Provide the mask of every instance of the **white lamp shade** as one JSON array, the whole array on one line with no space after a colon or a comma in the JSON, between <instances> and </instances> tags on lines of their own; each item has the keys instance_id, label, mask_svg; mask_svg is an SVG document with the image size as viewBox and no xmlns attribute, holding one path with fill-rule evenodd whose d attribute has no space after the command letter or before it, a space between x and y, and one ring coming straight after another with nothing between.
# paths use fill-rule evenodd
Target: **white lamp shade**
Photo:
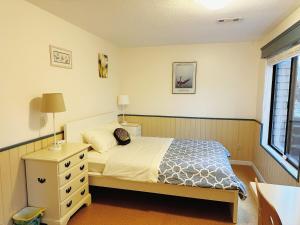
<instances>
[{"instance_id":1,"label":"white lamp shade","mask_svg":"<svg viewBox=\"0 0 300 225\"><path fill-rule=\"evenodd\" d=\"M117 99L118 105L128 105L129 103L129 96L127 95L119 95Z\"/></svg>"}]
</instances>

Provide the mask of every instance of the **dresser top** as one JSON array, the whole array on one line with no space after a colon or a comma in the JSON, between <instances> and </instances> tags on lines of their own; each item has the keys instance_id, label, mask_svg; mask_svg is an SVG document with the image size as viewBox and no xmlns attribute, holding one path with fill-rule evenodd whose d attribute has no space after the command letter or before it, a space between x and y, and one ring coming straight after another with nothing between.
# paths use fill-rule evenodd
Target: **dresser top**
<instances>
[{"instance_id":1,"label":"dresser top","mask_svg":"<svg viewBox=\"0 0 300 225\"><path fill-rule=\"evenodd\" d=\"M42 161L59 162L64 160L90 147L90 145L89 144L77 143L65 143L61 145L61 150L57 151L49 151L48 148L43 149L38 151L27 154L22 157L22 159L27 160L37 160Z\"/></svg>"},{"instance_id":2,"label":"dresser top","mask_svg":"<svg viewBox=\"0 0 300 225\"><path fill-rule=\"evenodd\" d=\"M140 124L136 123L128 123L124 124L121 124L121 126L128 127L137 127L142 126Z\"/></svg>"}]
</instances>

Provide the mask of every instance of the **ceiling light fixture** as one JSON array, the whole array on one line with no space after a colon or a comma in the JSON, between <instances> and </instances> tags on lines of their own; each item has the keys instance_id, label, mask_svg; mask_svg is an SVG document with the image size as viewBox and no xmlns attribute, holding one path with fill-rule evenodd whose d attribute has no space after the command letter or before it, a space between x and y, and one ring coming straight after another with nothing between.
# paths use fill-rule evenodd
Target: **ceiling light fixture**
<instances>
[{"instance_id":1,"label":"ceiling light fixture","mask_svg":"<svg viewBox=\"0 0 300 225\"><path fill-rule=\"evenodd\" d=\"M215 10L223 8L231 2L231 0L194 0L200 3L206 7L207 8L213 10Z\"/></svg>"}]
</instances>

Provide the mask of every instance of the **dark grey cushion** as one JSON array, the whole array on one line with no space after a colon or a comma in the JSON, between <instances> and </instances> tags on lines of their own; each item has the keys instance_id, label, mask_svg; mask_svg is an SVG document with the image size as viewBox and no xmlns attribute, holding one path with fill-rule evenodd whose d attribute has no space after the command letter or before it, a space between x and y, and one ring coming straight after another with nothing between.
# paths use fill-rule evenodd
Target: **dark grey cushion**
<instances>
[{"instance_id":1,"label":"dark grey cushion","mask_svg":"<svg viewBox=\"0 0 300 225\"><path fill-rule=\"evenodd\" d=\"M124 129L122 128L118 128L116 129L115 129L114 133L113 133L119 145L126 145L130 143L131 141L129 133Z\"/></svg>"}]
</instances>

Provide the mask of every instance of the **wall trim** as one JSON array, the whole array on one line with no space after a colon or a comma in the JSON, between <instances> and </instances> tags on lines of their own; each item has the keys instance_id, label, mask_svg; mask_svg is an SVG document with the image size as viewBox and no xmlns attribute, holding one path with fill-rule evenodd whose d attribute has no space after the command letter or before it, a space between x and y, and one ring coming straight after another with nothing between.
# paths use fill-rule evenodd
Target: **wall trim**
<instances>
[{"instance_id":1,"label":"wall trim","mask_svg":"<svg viewBox=\"0 0 300 225\"><path fill-rule=\"evenodd\" d=\"M237 160L229 160L232 165L239 165L252 166L253 163L251 161Z\"/></svg>"},{"instance_id":2,"label":"wall trim","mask_svg":"<svg viewBox=\"0 0 300 225\"><path fill-rule=\"evenodd\" d=\"M49 135L42 136L38 138L33 139L26 141L22 142L12 145L1 148L0 147L0 152L3 152L11 149L16 148L23 145L29 144L33 142L39 141L43 139L49 138L49 137L53 136L53 132L52 134L47 134ZM63 131L59 131L61 132L57 132L56 135L62 134L65 132Z\"/></svg>"},{"instance_id":3,"label":"wall trim","mask_svg":"<svg viewBox=\"0 0 300 225\"><path fill-rule=\"evenodd\" d=\"M252 167L252 168L254 171L259 181L265 183L265 180L255 165L252 161L234 160L230 160L231 165L243 165Z\"/></svg>"},{"instance_id":4,"label":"wall trim","mask_svg":"<svg viewBox=\"0 0 300 225\"><path fill-rule=\"evenodd\" d=\"M256 166L252 161L251 164L252 162L252 167L256 174L259 181L265 183L267 182L265 180Z\"/></svg>"},{"instance_id":5,"label":"wall trim","mask_svg":"<svg viewBox=\"0 0 300 225\"><path fill-rule=\"evenodd\" d=\"M247 121L251 121L256 122L260 124L262 123L258 121L259 120L248 118L231 118L213 117L193 117L181 116L177 116L159 115L154 115L136 114L123 114L126 116L130 116L147 117L153 117L170 118L175 118L192 119L200 119L217 120L230 120ZM122 116L122 114L117 115L120 116Z\"/></svg>"}]
</instances>

